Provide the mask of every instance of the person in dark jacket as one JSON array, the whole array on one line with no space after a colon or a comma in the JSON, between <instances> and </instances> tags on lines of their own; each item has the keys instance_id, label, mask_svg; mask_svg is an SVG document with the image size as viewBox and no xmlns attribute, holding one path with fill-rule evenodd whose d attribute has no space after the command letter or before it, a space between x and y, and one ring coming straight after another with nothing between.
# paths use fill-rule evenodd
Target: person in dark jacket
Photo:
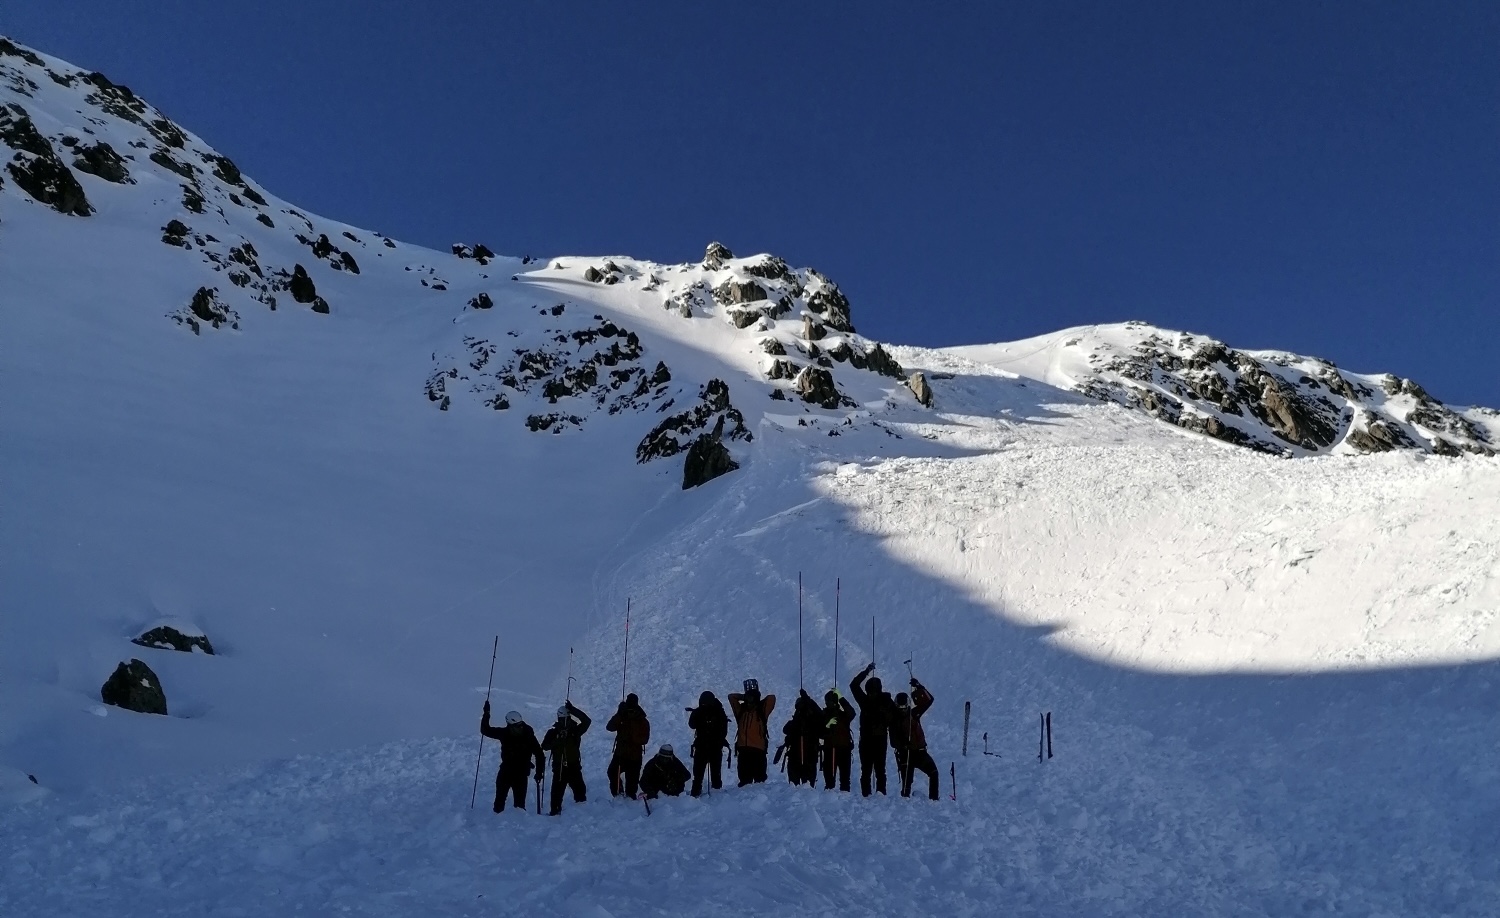
<instances>
[{"instance_id":1,"label":"person in dark jacket","mask_svg":"<svg viewBox=\"0 0 1500 918\"><path fill-rule=\"evenodd\" d=\"M783 727L784 741L783 748L786 759L786 769L789 781L794 785L815 785L823 730L821 710L813 699L803 689L794 705L794 714Z\"/></svg>"},{"instance_id":2,"label":"person in dark jacket","mask_svg":"<svg viewBox=\"0 0 1500 918\"><path fill-rule=\"evenodd\" d=\"M756 679L745 680L743 694L731 693L728 697L737 725L735 752L739 759L738 774L739 786L743 787L751 783L763 783L767 776L767 754L769 739L769 718L776 704L776 695L762 697Z\"/></svg>"},{"instance_id":3,"label":"person in dark jacket","mask_svg":"<svg viewBox=\"0 0 1500 918\"><path fill-rule=\"evenodd\" d=\"M581 763L581 739L591 724L591 718L568 701L558 711L558 719L545 735L541 744L542 749L551 753L551 770L550 815L560 815L565 787L571 789L575 803L586 802L586 790Z\"/></svg>"},{"instance_id":4,"label":"person in dark jacket","mask_svg":"<svg viewBox=\"0 0 1500 918\"><path fill-rule=\"evenodd\" d=\"M825 781L825 789L834 789L836 776L840 791L849 792L853 741L852 725L856 716L853 706L834 689L825 693L825 705L820 714L823 726L823 744L822 769Z\"/></svg>"},{"instance_id":5,"label":"person in dark jacket","mask_svg":"<svg viewBox=\"0 0 1500 918\"><path fill-rule=\"evenodd\" d=\"M873 662L851 680L850 689L859 708L859 755L861 767L861 791L864 796L871 796L871 775L875 777L875 789L882 794L886 794L886 762L889 730L895 719L894 704L889 694L883 690L880 678L870 676L876 666Z\"/></svg>"},{"instance_id":6,"label":"person in dark jacket","mask_svg":"<svg viewBox=\"0 0 1500 918\"><path fill-rule=\"evenodd\" d=\"M635 694L631 692L619 706L616 712L606 724L606 730L616 734L614 753L607 771L611 794L615 796L624 795L635 799L643 757L644 746L650 741L650 723Z\"/></svg>"},{"instance_id":7,"label":"person in dark jacket","mask_svg":"<svg viewBox=\"0 0 1500 918\"><path fill-rule=\"evenodd\" d=\"M504 811L507 794L513 796L514 806L522 811L526 809L526 786L534 763L539 776L545 763L542 749L531 726L526 724L518 712L512 711L505 714L505 727L492 727L490 721L490 703L485 701L480 728L482 736L500 741L501 748L499 769L496 778L496 791L493 807L495 814Z\"/></svg>"},{"instance_id":8,"label":"person in dark jacket","mask_svg":"<svg viewBox=\"0 0 1500 918\"><path fill-rule=\"evenodd\" d=\"M710 771L711 789L721 789L721 767L723 759L723 750L727 748L728 718L722 704L711 691L703 691L700 696L697 708L688 708L688 725L695 733L691 753L693 764L693 781L691 795L697 797L701 795L705 770Z\"/></svg>"},{"instance_id":9,"label":"person in dark jacket","mask_svg":"<svg viewBox=\"0 0 1500 918\"><path fill-rule=\"evenodd\" d=\"M659 752L647 762L640 776L640 790L649 799L655 799L661 792L673 797L681 795L690 776L688 769L676 756L671 745L667 744L661 747Z\"/></svg>"},{"instance_id":10,"label":"person in dark jacket","mask_svg":"<svg viewBox=\"0 0 1500 918\"><path fill-rule=\"evenodd\" d=\"M908 798L911 794L914 772L921 771L929 778L929 799L939 800L939 774L936 764L927 751L925 737L920 719L933 704L933 696L917 679L911 678L911 698L904 693L897 694L896 703L897 715L890 732L901 783L901 795Z\"/></svg>"}]
</instances>

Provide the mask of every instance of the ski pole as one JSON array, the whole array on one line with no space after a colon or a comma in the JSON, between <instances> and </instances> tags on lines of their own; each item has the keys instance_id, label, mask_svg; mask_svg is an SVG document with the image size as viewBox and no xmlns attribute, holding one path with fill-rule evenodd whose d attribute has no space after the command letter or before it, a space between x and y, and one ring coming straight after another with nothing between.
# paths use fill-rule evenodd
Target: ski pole
<instances>
[{"instance_id":1,"label":"ski pole","mask_svg":"<svg viewBox=\"0 0 1500 918\"><path fill-rule=\"evenodd\" d=\"M971 702L966 700L964 707L964 712L961 755L967 757L967 743L969 731Z\"/></svg>"},{"instance_id":2,"label":"ski pole","mask_svg":"<svg viewBox=\"0 0 1500 918\"><path fill-rule=\"evenodd\" d=\"M957 798L956 791L956 763L950 762L950 775L951 787L950 800L956 802Z\"/></svg>"},{"instance_id":3,"label":"ski pole","mask_svg":"<svg viewBox=\"0 0 1500 918\"><path fill-rule=\"evenodd\" d=\"M626 693L626 681L628 670L628 654L630 631L629 633L631 610L631 601L629 597L627 599L627 614L625 622L624 658L622 666L622 688L621 699L624 700Z\"/></svg>"},{"instance_id":4,"label":"ski pole","mask_svg":"<svg viewBox=\"0 0 1500 918\"><path fill-rule=\"evenodd\" d=\"M1051 715L1050 711L1046 713L1045 722L1047 758L1049 759L1053 757L1052 744Z\"/></svg>"},{"instance_id":5,"label":"ski pole","mask_svg":"<svg viewBox=\"0 0 1500 918\"><path fill-rule=\"evenodd\" d=\"M836 691L839 683L838 682L839 639L840 605L841 581L836 577L835 627L835 635L833 661L833 684Z\"/></svg>"},{"instance_id":6,"label":"ski pole","mask_svg":"<svg viewBox=\"0 0 1500 918\"><path fill-rule=\"evenodd\" d=\"M1045 717L1039 712L1039 749L1038 760L1040 764L1043 760L1043 756L1045 736Z\"/></svg>"},{"instance_id":7,"label":"ski pole","mask_svg":"<svg viewBox=\"0 0 1500 918\"><path fill-rule=\"evenodd\" d=\"M802 575L799 570L798 579L798 628L799 650L799 690L804 690L803 641L803 615L802 592Z\"/></svg>"},{"instance_id":8,"label":"ski pole","mask_svg":"<svg viewBox=\"0 0 1500 918\"><path fill-rule=\"evenodd\" d=\"M567 680L565 690L565 704L570 703L570 696L571 684L573 680L572 674L573 664L574 649L570 646L569 657L569 664Z\"/></svg>"},{"instance_id":9,"label":"ski pole","mask_svg":"<svg viewBox=\"0 0 1500 918\"><path fill-rule=\"evenodd\" d=\"M871 621L871 653L870 658L873 665L876 661L876 635L875 616L872 614Z\"/></svg>"},{"instance_id":10,"label":"ski pole","mask_svg":"<svg viewBox=\"0 0 1500 918\"><path fill-rule=\"evenodd\" d=\"M471 809L473 809L477 800L477 786L482 759L484 737L481 733L473 787L471 794ZM493 674L498 646L498 635L496 635L492 647L492 659L487 687L485 705L489 703L492 688Z\"/></svg>"}]
</instances>

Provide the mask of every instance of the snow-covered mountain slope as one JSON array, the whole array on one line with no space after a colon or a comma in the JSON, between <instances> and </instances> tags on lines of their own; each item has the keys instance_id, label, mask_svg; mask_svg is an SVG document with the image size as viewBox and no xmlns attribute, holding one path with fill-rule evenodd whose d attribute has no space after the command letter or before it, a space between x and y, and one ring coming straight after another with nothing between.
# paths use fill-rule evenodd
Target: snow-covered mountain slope
<instances>
[{"instance_id":1,"label":"snow-covered mountain slope","mask_svg":"<svg viewBox=\"0 0 1500 918\"><path fill-rule=\"evenodd\" d=\"M1388 374L1374 376L1349 373L1324 360L1281 352L1246 352L1204 336L1163 330L1137 322L1070 329L1017 343L951 348L955 355L1095 398L1111 400L1187 430L1268 453L1287 456L1415 450L1446 455L1469 453L1492 456L1500 445L1500 412L1486 408L1454 409L1435 400L1417 383Z\"/></svg>"},{"instance_id":2,"label":"snow-covered mountain slope","mask_svg":"<svg viewBox=\"0 0 1500 918\"><path fill-rule=\"evenodd\" d=\"M667 266L619 257L500 258L473 242L439 253L298 211L121 86L13 44L0 44L0 143L12 148L0 185L0 765L0 914L450 913L455 914L1485 914L1500 894L1495 704L1500 703L1500 470L1488 414L1453 412L1473 433L1421 420L1417 396L1339 371L1351 401L1311 361L1232 353L1184 370L1209 343L1135 325L986 348L885 348L854 332L857 313L826 276L711 245L701 262ZM815 692L875 658L893 686L911 665L939 698L926 727L935 757L957 775L957 803L853 798L771 785L641 809L600 799L610 735L591 731L584 752L592 799L556 821L483 812L495 752L485 751L478 813L467 810L490 637L500 632L494 703L544 725L566 690L600 720L619 698L626 600L632 605L629 684L654 716L656 741L689 747L680 707L753 676L788 705L799 681ZM1097 393L1130 384L1184 401L1176 386L1206 390L1221 377L1220 423L1290 460L1184 431ZM1272 408L1293 394L1302 412L1372 412L1410 446L1362 456L1352 432L1302 447ZM131 657L159 674L169 716L102 706L100 684ZM211 639L214 656L130 643L165 621ZM1056 717L1057 758L1037 762L1037 712ZM968 756L962 755L962 701L973 702ZM1464 454L1436 456L1435 434Z\"/></svg>"}]
</instances>

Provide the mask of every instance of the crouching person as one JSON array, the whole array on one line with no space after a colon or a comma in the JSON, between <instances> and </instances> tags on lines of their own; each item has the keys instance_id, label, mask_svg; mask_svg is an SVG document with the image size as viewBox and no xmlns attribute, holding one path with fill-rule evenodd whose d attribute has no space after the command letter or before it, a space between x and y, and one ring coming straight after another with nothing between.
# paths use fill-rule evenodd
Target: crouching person
<instances>
[{"instance_id":1,"label":"crouching person","mask_svg":"<svg viewBox=\"0 0 1500 918\"><path fill-rule=\"evenodd\" d=\"M676 756L671 745L667 744L661 747L658 753L647 762L641 772L639 783L640 791L649 799L656 799L660 793L675 797L681 795L685 789L691 774L687 768Z\"/></svg>"}]
</instances>

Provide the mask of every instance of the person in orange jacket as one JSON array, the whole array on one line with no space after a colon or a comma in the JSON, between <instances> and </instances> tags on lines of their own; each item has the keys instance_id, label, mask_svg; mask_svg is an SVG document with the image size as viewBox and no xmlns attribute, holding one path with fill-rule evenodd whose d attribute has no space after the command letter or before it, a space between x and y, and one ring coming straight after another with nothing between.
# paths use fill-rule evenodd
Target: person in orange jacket
<instances>
[{"instance_id":1,"label":"person in orange jacket","mask_svg":"<svg viewBox=\"0 0 1500 918\"><path fill-rule=\"evenodd\" d=\"M769 732L769 718L776 705L776 695L761 696L757 680L748 679L743 682L744 693L729 693L728 699L737 724L736 746L739 786L755 783L763 783L767 777L767 756Z\"/></svg>"}]
</instances>

